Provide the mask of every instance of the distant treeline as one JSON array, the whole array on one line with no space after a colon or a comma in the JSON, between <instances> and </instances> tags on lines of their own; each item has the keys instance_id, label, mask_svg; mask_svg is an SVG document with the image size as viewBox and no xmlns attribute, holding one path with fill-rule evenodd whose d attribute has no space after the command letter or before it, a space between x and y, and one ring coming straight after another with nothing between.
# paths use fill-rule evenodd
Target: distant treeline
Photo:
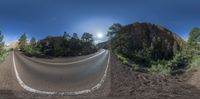
<instances>
[{"instance_id":1,"label":"distant treeline","mask_svg":"<svg viewBox=\"0 0 200 99\"><path fill-rule=\"evenodd\" d=\"M73 33L73 35L71 36L66 32L64 32L63 36L48 36L43 39L37 41L35 37L32 37L29 43L27 41L27 37L25 32L20 38L19 41L19 49L26 54L32 56L51 56L55 57L64 56L64 57L69 56L76 56L85 55L96 52L97 50L96 46L93 44L94 38L93 40L93 35L89 33L83 33L83 34L80 40L77 34L78 33Z\"/></svg>"}]
</instances>

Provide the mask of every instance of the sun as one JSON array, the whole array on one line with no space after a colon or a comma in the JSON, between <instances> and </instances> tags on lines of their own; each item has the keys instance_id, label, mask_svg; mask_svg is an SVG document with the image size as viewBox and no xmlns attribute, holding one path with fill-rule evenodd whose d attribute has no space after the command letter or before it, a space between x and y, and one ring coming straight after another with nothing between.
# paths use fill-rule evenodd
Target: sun
<instances>
[{"instance_id":1,"label":"sun","mask_svg":"<svg viewBox=\"0 0 200 99\"><path fill-rule=\"evenodd\" d=\"M99 32L97 34L97 38L101 39L103 37L103 33Z\"/></svg>"}]
</instances>

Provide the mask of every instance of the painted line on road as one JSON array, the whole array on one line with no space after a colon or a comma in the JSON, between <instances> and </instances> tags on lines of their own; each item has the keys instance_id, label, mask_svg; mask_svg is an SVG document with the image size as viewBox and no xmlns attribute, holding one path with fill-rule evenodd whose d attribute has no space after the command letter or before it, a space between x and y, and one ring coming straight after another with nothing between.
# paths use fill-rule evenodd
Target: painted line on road
<instances>
[{"instance_id":1,"label":"painted line on road","mask_svg":"<svg viewBox=\"0 0 200 99\"><path fill-rule=\"evenodd\" d=\"M30 58L29 59L36 62L45 64L54 65L68 65L78 63L83 62L98 56L105 52L104 48L103 51L99 53L88 58L77 61L65 63L55 63L42 61L36 60L34 60Z\"/></svg>"},{"instance_id":2,"label":"painted line on road","mask_svg":"<svg viewBox=\"0 0 200 99\"><path fill-rule=\"evenodd\" d=\"M16 77L18 82L21 86L23 88L27 91L35 93L44 94L55 95L53 94L64 95L78 95L87 93L91 92L100 88L104 82L105 82L108 71L108 69L110 62L110 52L108 51L109 56L108 57L107 64L104 74L99 83L90 89L83 90L79 91L69 92L51 92L39 90L32 88L25 84L21 79L17 70L16 65L14 53L13 51L13 64L15 72Z\"/></svg>"}]
</instances>

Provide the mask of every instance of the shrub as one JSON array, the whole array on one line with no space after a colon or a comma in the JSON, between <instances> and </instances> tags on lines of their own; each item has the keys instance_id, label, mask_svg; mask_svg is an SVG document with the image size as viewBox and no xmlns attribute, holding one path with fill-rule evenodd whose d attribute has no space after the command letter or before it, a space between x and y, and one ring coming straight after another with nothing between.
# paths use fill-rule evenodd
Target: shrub
<instances>
[{"instance_id":1,"label":"shrub","mask_svg":"<svg viewBox=\"0 0 200 99\"><path fill-rule=\"evenodd\" d=\"M39 49L39 48L28 46L27 45L24 49L24 53L29 56L37 56L41 54L41 53Z\"/></svg>"},{"instance_id":2,"label":"shrub","mask_svg":"<svg viewBox=\"0 0 200 99\"><path fill-rule=\"evenodd\" d=\"M196 55L198 56L194 56L191 61L190 66L191 69L197 69L200 65L200 55Z\"/></svg>"},{"instance_id":3,"label":"shrub","mask_svg":"<svg viewBox=\"0 0 200 99\"><path fill-rule=\"evenodd\" d=\"M9 50L3 49L1 49L0 52L0 63L2 63L5 59L5 58L8 54Z\"/></svg>"},{"instance_id":4,"label":"shrub","mask_svg":"<svg viewBox=\"0 0 200 99\"><path fill-rule=\"evenodd\" d=\"M128 65L128 61L127 58L123 57L121 54L117 54L117 58L121 61L122 61L123 64Z\"/></svg>"},{"instance_id":5,"label":"shrub","mask_svg":"<svg viewBox=\"0 0 200 99\"><path fill-rule=\"evenodd\" d=\"M160 64L156 65L152 65L151 68L148 68L148 71L151 72L155 73L168 74L170 73L171 69L170 67L164 64Z\"/></svg>"}]
</instances>

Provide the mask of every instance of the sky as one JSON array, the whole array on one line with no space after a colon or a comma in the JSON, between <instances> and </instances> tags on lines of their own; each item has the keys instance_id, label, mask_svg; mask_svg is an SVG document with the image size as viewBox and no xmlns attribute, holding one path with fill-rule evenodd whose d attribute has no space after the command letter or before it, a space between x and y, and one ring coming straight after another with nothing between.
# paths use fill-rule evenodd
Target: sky
<instances>
[{"instance_id":1,"label":"sky","mask_svg":"<svg viewBox=\"0 0 200 99\"><path fill-rule=\"evenodd\" d=\"M96 43L104 41L107 39L106 34L110 26L114 23L120 23L123 25L130 24L136 22L149 22L161 25L176 33L182 37L182 38L187 39L189 33L193 27L200 27L200 0L0 0L0 29L4 36L5 36L4 41L9 44L18 40L18 39L24 32L27 33L28 38L35 37L38 39L41 39L49 35L56 36L63 35L64 31L70 34L77 33L80 37L84 32L88 32L93 34Z\"/></svg>"}]
</instances>

